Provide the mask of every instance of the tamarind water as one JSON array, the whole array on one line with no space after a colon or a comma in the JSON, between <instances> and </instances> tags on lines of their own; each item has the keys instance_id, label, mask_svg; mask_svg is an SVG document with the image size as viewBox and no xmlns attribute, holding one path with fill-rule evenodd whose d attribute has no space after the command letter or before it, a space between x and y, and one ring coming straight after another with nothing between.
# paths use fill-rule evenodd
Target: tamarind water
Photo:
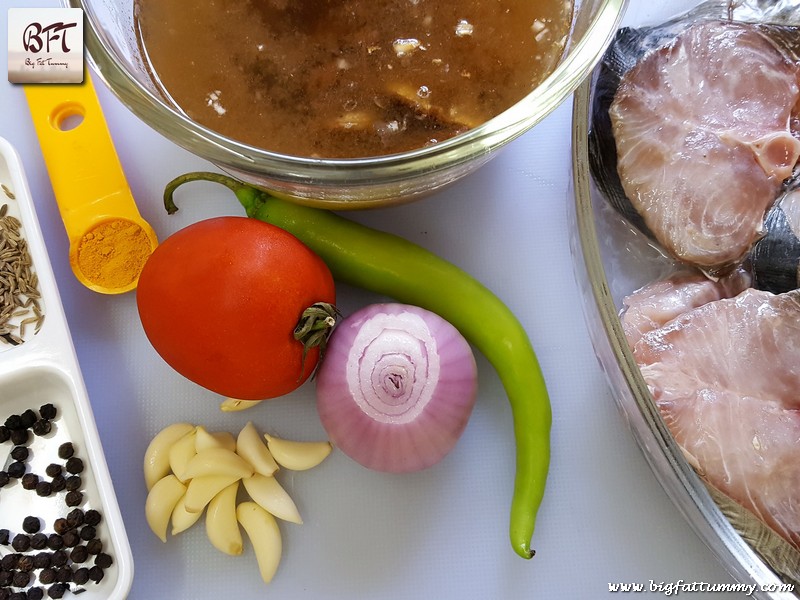
<instances>
[{"instance_id":1,"label":"tamarind water","mask_svg":"<svg viewBox=\"0 0 800 600\"><path fill-rule=\"evenodd\" d=\"M367 0L210 0L193 4L190 11L181 0L135 0L137 35L152 77L166 99L196 121L231 138L264 149L297 156L335 158L386 155L435 144L474 127L503 112L533 90L554 69L563 54L571 24L574 0Z\"/></svg>"}]
</instances>

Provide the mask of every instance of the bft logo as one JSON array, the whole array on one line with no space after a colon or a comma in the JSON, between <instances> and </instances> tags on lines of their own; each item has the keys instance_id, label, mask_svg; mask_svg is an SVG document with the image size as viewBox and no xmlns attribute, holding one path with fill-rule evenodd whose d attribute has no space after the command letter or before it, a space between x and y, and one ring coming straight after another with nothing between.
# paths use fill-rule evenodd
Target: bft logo
<instances>
[{"instance_id":1,"label":"bft logo","mask_svg":"<svg viewBox=\"0 0 800 600\"><path fill-rule=\"evenodd\" d=\"M60 41L61 52L65 54L70 52L67 42L67 31L77 27L77 23L67 23L59 22L44 26L38 22L34 22L29 25L23 33L23 46L26 51L36 54L44 50L48 55L51 51L51 43Z\"/></svg>"},{"instance_id":2,"label":"bft logo","mask_svg":"<svg viewBox=\"0 0 800 600\"><path fill-rule=\"evenodd\" d=\"M8 80L12 83L79 83L83 81L83 13L82 9L66 8L8 8Z\"/></svg>"}]
</instances>

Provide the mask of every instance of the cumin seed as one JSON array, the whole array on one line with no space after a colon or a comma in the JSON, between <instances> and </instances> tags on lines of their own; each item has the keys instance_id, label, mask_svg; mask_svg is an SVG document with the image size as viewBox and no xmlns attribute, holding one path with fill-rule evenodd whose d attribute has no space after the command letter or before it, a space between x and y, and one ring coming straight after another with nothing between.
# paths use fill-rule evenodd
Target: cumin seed
<instances>
[{"instance_id":1,"label":"cumin seed","mask_svg":"<svg viewBox=\"0 0 800 600\"><path fill-rule=\"evenodd\" d=\"M23 343L26 330L33 326L35 334L40 330L44 318L39 301L41 297L38 276L33 270L32 259L29 252L27 241L22 234L21 229L22 225L19 219L9 214L9 205L5 203L0 206L0 342L15 345ZM11 199L15 199L14 195L6 185L0 183L4 193Z\"/></svg>"}]
</instances>

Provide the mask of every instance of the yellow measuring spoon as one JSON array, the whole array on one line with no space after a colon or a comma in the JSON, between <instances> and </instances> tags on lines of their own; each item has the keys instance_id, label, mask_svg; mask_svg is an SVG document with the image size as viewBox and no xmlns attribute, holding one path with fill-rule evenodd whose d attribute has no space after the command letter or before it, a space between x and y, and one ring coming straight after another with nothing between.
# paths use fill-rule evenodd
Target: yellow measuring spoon
<instances>
[{"instance_id":1,"label":"yellow measuring spoon","mask_svg":"<svg viewBox=\"0 0 800 600\"><path fill-rule=\"evenodd\" d=\"M76 278L89 289L106 294L118 294L132 290L136 287L141 269L158 242L153 229L140 215L118 158L91 80L87 71L82 84L49 84L25 85L24 89L59 209L70 242L69 261Z\"/></svg>"}]
</instances>

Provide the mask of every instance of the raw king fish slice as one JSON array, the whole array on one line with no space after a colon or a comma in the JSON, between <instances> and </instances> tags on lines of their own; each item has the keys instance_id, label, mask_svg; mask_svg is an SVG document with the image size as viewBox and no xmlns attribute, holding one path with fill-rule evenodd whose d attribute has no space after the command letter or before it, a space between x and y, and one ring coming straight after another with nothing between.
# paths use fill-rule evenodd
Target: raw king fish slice
<instances>
[{"instance_id":1,"label":"raw king fish slice","mask_svg":"<svg viewBox=\"0 0 800 600\"><path fill-rule=\"evenodd\" d=\"M779 195L783 181L789 177L800 156L800 144L791 126L800 95L798 66L770 35L770 27L729 21L701 21L684 29L673 41L647 53L622 76L608 112L616 146L617 171L625 196L642 219L645 228L669 254L712 275L723 274L740 263L762 232L764 214Z\"/></svg>"},{"instance_id":2,"label":"raw king fish slice","mask_svg":"<svg viewBox=\"0 0 800 600\"><path fill-rule=\"evenodd\" d=\"M634 357L666 424L689 461L708 482L750 511L796 547L800 548L800 362L800 290L778 295L750 288L733 297L714 300L687 310L649 331L642 332L629 324L636 335L631 339ZM639 297L658 305L659 294L640 291ZM674 290L667 290L665 306L676 296ZM635 308L636 299L628 301Z\"/></svg>"},{"instance_id":3,"label":"raw king fish slice","mask_svg":"<svg viewBox=\"0 0 800 600\"><path fill-rule=\"evenodd\" d=\"M624 298L622 325L628 343L632 348L643 334L658 328L689 310L716 300L733 297L748 288L751 282L751 276L743 269L739 268L727 276L716 280L710 280L701 273L693 270L679 271L666 278L647 285Z\"/></svg>"}]
</instances>

